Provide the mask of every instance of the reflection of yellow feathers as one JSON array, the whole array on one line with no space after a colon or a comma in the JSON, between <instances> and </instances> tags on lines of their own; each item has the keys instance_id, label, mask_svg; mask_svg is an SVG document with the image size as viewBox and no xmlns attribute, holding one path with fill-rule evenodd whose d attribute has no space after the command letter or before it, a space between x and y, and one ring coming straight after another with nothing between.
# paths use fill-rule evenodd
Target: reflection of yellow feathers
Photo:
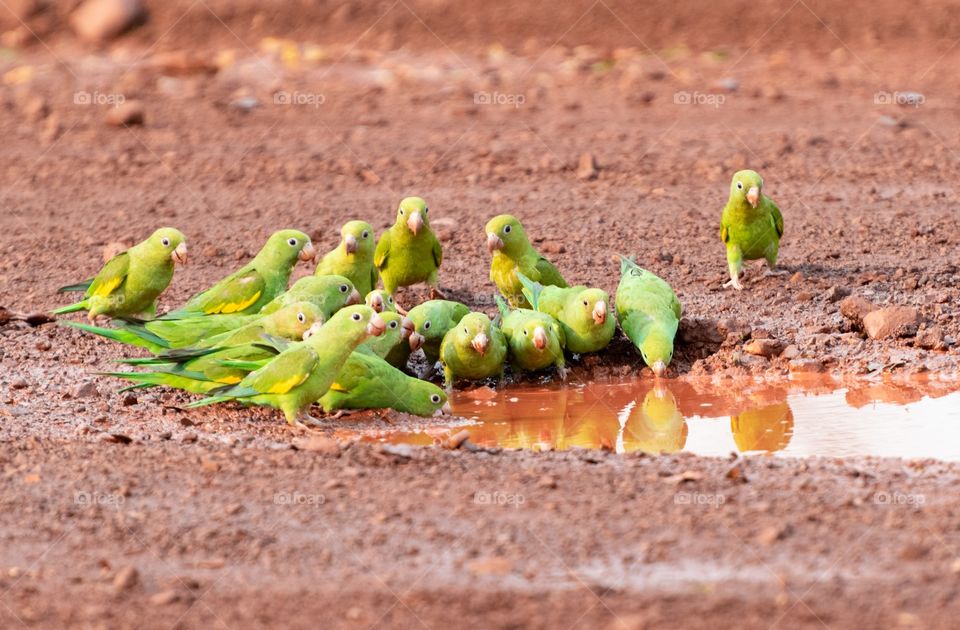
<instances>
[{"instance_id":1,"label":"reflection of yellow feathers","mask_svg":"<svg viewBox=\"0 0 960 630\"><path fill-rule=\"evenodd\" d=\"M642 404L631 411L624 430L623 445L625 453L640 450L651 454L664 453L672 453L682 450L686 442L688 430L685 420L679 411L676 399L670 391L664 387L657 387L647 392Z\"/></svg>"},{"instance_id":2,"label":"reflection of yellow feathers","mask_svg":"<svg viewBox=\"0 0 960 630\"><path fill-rule=\"evenodd\" d=\"M793 435L794 419L790 408L786 402L782 402L757 409L748 410L731 417L731 430L737 447L741 452L754 451L761 451L772 452L784 449L789 443Z\"/></svg>"}]
</instances>

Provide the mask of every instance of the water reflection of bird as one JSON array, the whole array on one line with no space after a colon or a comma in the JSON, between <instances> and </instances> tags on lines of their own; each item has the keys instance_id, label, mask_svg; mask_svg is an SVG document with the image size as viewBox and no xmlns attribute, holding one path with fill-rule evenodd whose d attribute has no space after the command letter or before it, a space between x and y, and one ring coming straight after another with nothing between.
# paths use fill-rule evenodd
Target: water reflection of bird
<instances>
[{"instance_id":1,"label":"water reflection of bird","mask_svg":"<svg viewBox=\"0 0 960 630\"><path fill-rule=\"evenodd\" d=\"M688 433L687 423L679 410L676 398L665 384L659 383L648 391L639 405L635 401L628 404L621 413L621 431L617 441L617 452L630 452L640 450L650 454L672 453L682 450L685 446Z\"/></svg>"},{"instance_id":2,"label":"water reflection of bird","mask_svg":"<svg viewBox=\"0 0 960 630\"><path fill-rule=\"evenodd\" d=\"M794 423L793 413L787 402L784 401L761 407L743 411L738 414L731 416L731 430L738 450L742 452L755 451L775 452L784 449L789 443L793 435Z\"/></svg>"}]
</instances>

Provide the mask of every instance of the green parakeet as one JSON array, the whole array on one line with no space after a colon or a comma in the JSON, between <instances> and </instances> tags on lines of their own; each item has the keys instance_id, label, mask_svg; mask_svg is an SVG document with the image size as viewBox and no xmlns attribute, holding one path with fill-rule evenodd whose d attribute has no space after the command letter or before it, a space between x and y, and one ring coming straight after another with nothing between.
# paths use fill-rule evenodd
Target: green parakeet
<instances>
[{"instance_id":1,"label":"green parakeet","mask_svg":"<svg viewBox=\"0 0 960 630\"><path fill-rule=\"evenodd\" d=\"M213 395L191 404L190 407L199 407L220 402L233 401L274 407L282 411L288 423L301 427L300 417L312 424L320 424L304 412L325 394L352 352L371 335L378 336L384 332L385 325L379 315L366 305L355 305L340 310L315 334L304 341L291 345L265 366L249 374L238 384L211 391Z\"/></svg>"},{"instance_id":2,"label":"green parakeet","mask_svg":"<svg viewBox=\"0 0 960 630\"><path fill-rule=\"evenodd\" d=\"M344 307L360 303L362 298L349 279L335 274L325 276L307 276L299 279L285 292L275 298L260 311L261 315L275 312L284 306L292 302L307 301L317 305L323 313L325 321L330 319L334 313Z\"/></svg>"},{"instance_id":3,"label":"green parakeet","mask_svg":"<svg viewBox=\"0 0 960 630\"><path fill-rule=\"evenodd\" d=\"M362 344L359 349L366 349L379 358L386 359L400 347L408 347L408 339L415 332L413 322L400 314L388 311L379 314L381 318L385 323L385 330L383 334L369 339Z\"/></svg>"},{"instance_id":4,"label":"green parakeet","mask_svg":"<svg viewBox=\"0 0 960 630\"><path fill-rule=\"evenodd\" d=\"M451 390L456 379L480 380L485 378L502 376L507 352L507 343L502 331L494 325L486 314L472 311L462 318L457 325L445 335L440 350L440 360L443 366L446 389Z\"/></svg>"},{"instance_id":5,"label":"green parakeet","mask_svg":"<svg viewBox=\"0 0 960 630\"><path fill-rule=\"evenodd\" d=\"M440 353L440 347L446 333L454 327L471 310L466 306L458 302L446 300L430 300L411 309L407 315L414 325L417 333L423 337L421 346L429 366L433 365L438 361Z\"/></svg>"},{"instance_id":6,"label":"green parakeet","mask_svg":"<svg viewBox=\"0 0 960 630\"><path fill-rule=\"evenodd\" d=\"M518 271L532 280L541 284L565 287L569 286L554 265L536 251L529 241L525 231L518 219L510 215L497 215L488 222L485 228L488 248L492 254L490 277L504 298L515 308L530 308L530 304L522 291L522 286L517 276Z\"/></svg>"},{"instance_id":7,"label":"green parakeet","mask_svg":"<svg viewBox=\"0 0 960 630\"><path fill-rule=\"evenodd\" d=\"M187 260L187 247L184 235L174 228L160 228L146 240L115 256L106 262L94 278L78 284L63 287L57 292L84 291L84 300L51 311L57 315L86 310L88 318L93 323L98 316L152 318L156 312L156 300L167 287L172 279L176 263L185 264Z\"/></svg>"},{"instance_id":8,"label":"green parakeet","mask_svg":"<svg viewBox=\"0 0 960 630\"><path fill-rule=\"evenodd\" d=\"M723 210L721 221L721 239L725 243L730 279L724 286L731 286L738 291L743 289L740 279L744 260L765 259L771 271L776 267L780 240L784 232L783 216L774 202L762 193L763 181L759 174L750 169L736 172L731 183L729 199Z\"/></svg>"},{"instance_id":9,"label":"green parakeet","mask_svg":"<svg viewBox=\"0 0 960 630\"><path fill-rule=\"evenodd\" d=\"M576 354L596 352L603 349L608 345L616 331L616 323L613 317L608 316L610 299L608 294L600 289L578 286L566 288L551 286L545 286L530 280L520 272L518 276L524 287L523 292L528 301L532 304L534 309L551 316L561 323L564 332L566 349Z\"/></svg>"},{"instance_id":10,"label":"green parakeet","mask_svg":"<svg viewBox=\"0 0 960 630\"><path fill-rule=\"evenodd\" d=\"M340 409L357 409L390 408L397 411L427 417L440 414L449 409L445 392L434 384L408 376L379 357L358 350L352 353L329 389L319 400L325 411L329 412Z\"/></svg>"},{"instance_id":11,"label":"green parakeet","mask_svg":"<svg viewBox=\"0 0 960 630\"><path fill-rule=\"evenodd\" d=\"M559 322L549 315L529 309L518 309L512 310L500 296L495 296L502 319L500 327L507 341L511 364L522 370L535 371L544 369L552 365L556 367L561 378L565 380L566 374L564 351L564 332Z\"/></svg>"},{"instance_id":12,"label":"green parakeet","mask_svg":"<svg viewBox=\"0 0 960 630\"><path fill-rule=\"evenodd\" d=\"M200 315L240 313L245 314L257 313L268 303L286 290L289 277L297 260L307 261L315 258L316 251L307 235L297 230L281 230L273 234L252 261L210 288L194 296L181 308L164 315L163 319L175 319Z\"/></svg>"},{"instance_id":13,"label":"green parakeet","mask_svg":"<svg viewBox=\"0 0 960 630\"><path fill-rule=\"evenodd\" d=\"M397 311L394 299L391 295L384 290L380 289L376 289L366 294L364 301L365 303L379 313L386 311L396 312Z\"/></svg>"},{"instance_id":14,"label":"green parakeet","mask_svg":"<svg viewBox=\"0 0 960 630\"><path fill-rule=\"evenodd\" d=\"M622 329L629 339L640 351L644 361L658 377L663 376L672 359L674 348L674 341L682 311L680 303L673 290L664 280L635 264L631 259L621 256L621 279L616 294L616 312Z\"/></svg>"},{"instance_id":15,"label":"green parakeet","mask_svg":"<svg viewBox=\"0 0 960 630\"><path fill-rule=\"evenodd\" d=\"M350 221L341 228L341 243L333 250L324 255L316 268L315 275L339 275L348 278L361 295L365 296L377 286L379 275L373 262L374 256L374 233L371 225L363 221Z\"/></svg>"},{"instance_id":16,"label":"green parakeet","mask_svg":"<svg viewBox=\"0 0 960 630\"><path fill-rule=\"evenodd\" d=\"M427 203L421 197L407 197L400 202L395 224L381 236L376 248L374 261L380 273L385 290L391 295L399 288L425 282L431 289L430 298L442 297L438 289L438 270L442 262L442 248L440 242L430 229Z\"/></svg>"}]
</instances>

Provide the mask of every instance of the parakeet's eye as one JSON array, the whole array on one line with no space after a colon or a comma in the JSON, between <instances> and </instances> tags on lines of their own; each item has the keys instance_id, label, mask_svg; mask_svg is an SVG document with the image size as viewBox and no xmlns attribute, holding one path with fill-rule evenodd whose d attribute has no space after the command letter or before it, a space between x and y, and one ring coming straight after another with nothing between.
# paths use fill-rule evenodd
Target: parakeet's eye
<instances>
[{"instance_id":1,"label":"parakeet's eye","mask_svg":"<svg viewBox=\"0 0 960 630\"><path fill-rule=\"evenodd\" d=\"M584 300L583 303L584 306L589 306L588 301L586 300Z\"/></svg>"},{"instance_id":2,"label":"parakeet's eye","mask_svg":"<svg viewBox=\"0 0 960 630\"><path fill-rule=\"evenodd\" d=\"M359 322L361 319L361 315L358 313L356 313L352 315L352 320L355 321Z\"/></svg>"},{"instance_id":3,"label":"parakeet's eye","mask_svg":"<svg viewBox=\"0 0 960 630\"><path fill-rule=\"evenodd\" d=\"M405 210L404 212L403 208L399 208L399 213L401 216L405 215Z\"/></svg>"},{"instance_id":4,"label":"parakeet's eye","mask_svg":"<svg viewBox=\"0 0 960 630\"><path fill-rule=\"evenodd\" d=\"M506 225L503 230L503 233L506 234L510 233L512 230L512 226L510 225Z\"/></svg>"},{"instance_id":5,"label":"parakeet's eye","mask_svg":"<svg viewBox=\"0 0 960 630\"><path fill-rule=\"evenodd\" d=\"M347 293L349 289L348 285L340 285L339 289L341 293Z\"/></svg>"},{"instance_id":6,"label":"parakeet's eye","mask_svg":"<svg viewBox=\"0 0 960 630\"><path fill-rule=\"evenodd\" d=\"M170 240L167 238L162 238L161 242L164 247L168 247L170 244Z\"/></svg>"},{"instance_id":7,"label":"parakeet's eye","mask_svg":"<svg viewBox=\"0 0 960 630\"><path fill-rule=\"evenodd\" d=\"M463 327L465 328L463 329L465 334L469 334L469 331L467 327Z\"/></svg>"},{"instance_id":8,"label":"parakeet's eye","mask_svg":"<svg viewBox=\"0 0 960 630\"><path fill-rule=\"evenodd\" d=\"M528 331L527 330L523 330L524 337L528 335Z\"/></svg>"},{"instance_id":9,"label":"parakeet's eye","mask_svg":"<svg viewBox=\"0 0 960 630\"><path fill-rule=\"evenodd\" d=\"M300 323L305 323L306 319L306 317L303 312L299 313L298 312L297 318Z\"/></svg>"},{"instance_id":10,"label":"parakeet's eye","mask_svg":"<svg viewBox=\"0 0 960 630\"><path fill-rule=\"evenodd\" d=\"M424 214L427 214L429 212L429 208L428 207L424 207Z\"/></svg>"},{"instance_id":11,"label":"parakeet's eye","mask_svg":"<svg viewBox=\"0 0 960 630\"><path fill-rule=\"evenodd\" d=\"M441 399L440 395L436 394L432 394L430 399L432 403L437 404L439 404Z\"/></svg>"},{"instance_id":12,"label":"parakeet's eye","mask_svg":"<svg viewBox=\"0 0 960 630\"><path fill-rule=\"evenodd\" d=\"M289 246L294 247L298 244L298 240L295 238L289 238L287 242Z\"/></svg>"},{"instance_id":13,"label":"parakeet's eye","mask_svg":"<svg viewBox=\"0 0 960 630\"><path fill-rule=\"evenodd\" d=\"M423 326L424 330L429 330L431 326L431 322L430 321L426 321Z\"/></svg>"},{"instance_id":14,"label":"parakeet's eye","mask_svg":"<svg viewBox=\"0 0 960 630\"><path fill-rule=\"evenodd\" d=\"M738 190L742 190L743 189L743 185L742 182L737 182L736 187L737 185Z\"/></svg>"},{"instance_id":15,"label":"parakeet's eye","mask_svg":"<svg viewBox=\"0 0 960 630\"><path fill-rule=\"evenodd\" d=\"M389 304L393 304L394 303L394 299L391 297L387 297L389 298L387 300Z\"/></svg>"},{"instance_id":16,"label":"parakeet's eye","mask_svg":"<svg viewBox=\"0 0 960 630\"><path fill-rule=\"evenodd\" d=\"M369 232L367 231L363 231L361 236L363 239L367 239L369 236Z\"/></svg>"},{"instance_id":17,"label":"parakeet's eye","mask_svg":"<svg viewBox=\"0 0 960 630\"><path fill-rule=\"evenodd\" d=\"M398 325L399 324L395 321L391 321L388 325L391 329L396 329Z\"/></svg>"}]
</instances>

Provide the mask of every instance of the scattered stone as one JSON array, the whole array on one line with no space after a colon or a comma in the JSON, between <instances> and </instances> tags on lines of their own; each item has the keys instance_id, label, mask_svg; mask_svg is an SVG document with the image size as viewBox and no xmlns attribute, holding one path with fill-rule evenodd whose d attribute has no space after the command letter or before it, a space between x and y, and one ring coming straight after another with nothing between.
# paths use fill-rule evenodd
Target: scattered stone
<instances>
[{"instance_id":1,"label":"scattered stone","mask_svg":"<svg viewBox=\"0 0 960 630\"><path fill-rule=\"evenodd\" d=\"M542 252L547 253L557 254L564 253L566 250L565 246L562 242L550 240L551 241L545 241L538 247Z\"/></svg>"},{"instance_id":2,"label":"scattered stone","mask_svg":"<svg viewBox=\"0 0 960 630\"><path fill-rule=\"evenodd\" d=\"M46 118L50 112L49 106L44 98L40 96L29 99L23 107L24 116L31 122L38 122Z\"/></svg>"},{"instance_id":3,"label":"scattered stone","mask_svg":"<svg viewBox=\"0 0 960 630\"><path fill-rule=\"evenodd\" d=\"M824 371L824 365L820 360L811 358L799 358L797 359L790 360L788 366L791 373L819 373Z\"/></svg>"},{"instance_id":4,"label":"scattered stone","mask_svg":"<svg viewBox=\"0 0 960 630\"><path fill-rule=\"evenodd\" d=\"M785 359L790 360L794 359L800 356L800 350L798 346L794 344L790 344L785 347L781 353L780 356Z\"/></svg>"},{"instance_id":5,"label":"scattered stone","mask_svg":"<svg viewBox=\"0 0 960 630\"><path fill-rule=\"evenodd\" d=\"M121 34L141 21L146 18L146 12L141 0L87 0L71 15L70 22L72 27L79 37L91 42L98 43L107 41Z\"/></svg>"},{"instance_id":6,"label":"scattered stone","mask_svg":"<svg viewBox=\"0 0 960 630\"><path fill-rule=\"evenodd\" d=\"M941 350L946 349L947 345L944 341L944 336L943 329L938 325L934 324L929 326L923 325L918 330L915 342L916 346L924 349L933 350Z\"/></svg>"},{"instance_id":7,"label":"scattered stone","mask_svg":"<svg viewBox=\"0 0 960 630\"><path fill-rule=\"evenodd\" d=\"M716 83L716 86L720 89L731 93L737 91L740 85L740 81L738 79L731 77L720 78Z\"/></svg>"},{"instance_id":8,"label":"scattered stone","mask_svg":"<svg viewBox=\"0 0 960 630\"><path fill-rule=\"evenodd\" d=\"M597 163L593 154L588 152L589 153L583 153L580 157L577 172L577 177L582 180L592 180L597 178L599 172Z\"/></svg>"},{"instance_id":9,"label":"scattered stone","mask_svg":"<svg viewBox=\"0 0 960 630\"><path fill-rule=\"evenodd\" d=\"M90 398L99 396L99 391L95 383L91 381L92 382L87 382L82 385L74 392L73 396L76 398Z\"/></svg>"},{"instance_id":10,"label":"scattered stone","mask_svg":"<svg viewBox=\"0 0 960 630\"><path fill-rule=\"evenodd\" d=\"M51 341L44 339L38 341L35 345L36 349L40 351L49 351L52 347Z\"/></svg>"},{"instance_id":11,"label":"scattered stone","mask_svg":"<svg viewBox=\"0 0 960 630\"><path fill-rule=\"evenodd\" d=\"M299 450L319 453L323 455L336 456L340 455L340 447L338 442L334 439L326 436L315 435L302 438L298 438L293 441L293 446Z\"/></svg>"},{"instance_id":12,"label":"scattered stone","mask_svg":"<svg viewBox=\"0 0 960 630\"><path fill-rule=\"evenodd\" d=\"M11 388L15 390L19 390L27 388L29 385L27 381L22 378L16 378L10 385Z\"/></svg>"},{"instance_id":13,"label":"scattered stone","mask_svg":"<svg viewBox=\"0 0 960 630\"><path fill-rule=\"evenodd\" d=\"M513 564L510 559L500 556L494 556L492 557L480 558L470 562L467 566L468 570L476 575L490 575L501 576L509 574L513 568Z\"/></svg>"},{"instance_id":14,"label":"scattered stone","mask_svg":"<svg viewBox=\"0 0 960 630\"><path fill-rule=\"evenodd\" d=\"M371 185L376 185L380 183L381 179L373 170L368 168L365 168L360 171L360 177L366 184Z\"/></svg>"},{"instance_id":15,"label":"scattered stone","mask_svg":"<svg viewBox=\"0 0 960 630\"><path fill-rule=\"evenodd\" d=\"M795 301L800 302L809 302L813 300L814 296L811 292L807 291L798 291L794 296Z\"/></svg>"},{"instance_id":16,"label":"scattered stone","mask_svg":"<svg viewBox=\"0 0 960 630\"><path fill-rule=\"evenodd\" d=\"M781 526L769 526L761 531L756 540L765 547L773 544L778 541L783 539L787 536L788 532L786 528Z\"/></svg>"},{"instance_id":17,"label":"scattered stone","mask_svg":"<svg viewBox=\"0 0 960 630\"><path fill-rule=\"evenodd\" d=\"M124 444L128 444L132 443L133 439L126 435L118 433L103 433L100 437L100 441L107 443Z\"/></svg>"},{"instance_id":18,"label":"scattered stone","mask_svg":"<svg viewBox=\"0 0 960 630\"><path fill-rule=\"evenodd\" d=\"M744 351L752 355L770 358L777 356L782 352L783 348L782 343L775 339L754 339L744 346Z\"/></svg>"},{"instance_id":19,"label":"scattered stone","mask_svg":"<svg viewBox=\"0 0 960 630\"><path fill-rule=\"evenodd\" d=\"M851 291L847 288L835 286L831 286L824 295L825 300L830 303L835 303L850 295Z\"/></svg>"},{"instance_id":20,"label":"scattered stone","mask_svg":"<svg viewBox=\"0 0 960 630\"><path fill-rule=\"evenodd\" d=\"M116 127L143 125L145 121L145 109L141 102L134 100L129 100L109 109L103 120L108 124Z\"/></svg>"},{"instance_id":21,"label":"scattered stone","mask_svg":"<svg viewBox=\"0 0 960 630\"><path fill-rule=\"evenodd\" d=\"M181 443L194 443L198 441L198 435L194 432L188 432L181 437Z\"/></svg>"},{"instance_id":22,"label":"scattered stone","mask_svg":"<svg viewBox=\"0 0 960 630\"><path fill-rule=\"evenodd\" d=\"M469 431L464 429L449 438L445 443L445 447L451 450L455 450L461 447L469 438Z\"/></svg>"},{"instance_id":23,"label":"scattered stone","mask_svg":"<svg viewBox=\"0 0 960 630\"><path fill-rule=\"evenodd\" d=\"M406 459L413 458L414 454L413 447L407 444L382 444L377 447L378 452Z\"/></svg>"},{"instance_id":24,"label":"scattered stone","mask_svg":"<svg viewBox=\"0 0 960 630\"><path fill-rule=\"evenodd\" d=\"M169 605L179 600L179 595L174 589L167 589L169 590L161 591L151 596L149 600L152 605L159 606Z\"/></svg>"},{"instance_id":25,"label":"scattered stone","mask_svg":"<svg viewBox=\"0 0 960 630\"><path fill-rule=\"evenodd\" d=\"M120 569L115 575L113 581L113 586L116 591L124 591L136 585L139 580L139 574L136 568L131 566L127 566Z\"/></svg>"},{"instance_id":26,"label":"scattered stone","mask_svg":"<svg viewBox=\"0 0 960 630\"><path fill-rule=\"evenodd\" d=\"M916 334L919 321L919 314L917 310L911 307L901 306L894 306L872 311L863 318L863 327L868 336L873 339L881 339L912 336Z\"/></svg>"},{"instance_id":27,"label":"scattered stone","mask_svg":"<svg viewBox=\"0 0 960 630\"><path fill-rule=\"evenodd\" d=\"M858 327L862 327L864 317L879 308L871 302L860 296L849 296L841 300L839 307L840 313Z\"/></svg>"},{"instance_id":28,"label":"scattered stone","mask_svg":"<svg viewBox=\"0 0 960 630\"><path fill-rule=\"evenodd\" d=\"M128 393L123 397L122 402L122 406L132 406L137 404L138 402L137 396L131 393Z\"/></svg>"},{"instance_id":29,"label":"scattered stone","mask_svg":"<svg viewBox=\"0 0 960 630\"><path fill-rule=\"evenodd\" d=\"M261 106L261 102L256 97L250 96L245 96L230 101L229 106L230 108L244 113L248 113Z\"/></svg>"},{"instance_id":30,"label":"scattered stone","mask_svg":"<svg viewBox=\"0 0 960 630\"><path fill-rule=\"evenodd\" d=\"M555 478L549 475L543 475L538 481L537 486L544 488L553 489L557 487L557 482Z\"/></svg>"}]
</instances>

